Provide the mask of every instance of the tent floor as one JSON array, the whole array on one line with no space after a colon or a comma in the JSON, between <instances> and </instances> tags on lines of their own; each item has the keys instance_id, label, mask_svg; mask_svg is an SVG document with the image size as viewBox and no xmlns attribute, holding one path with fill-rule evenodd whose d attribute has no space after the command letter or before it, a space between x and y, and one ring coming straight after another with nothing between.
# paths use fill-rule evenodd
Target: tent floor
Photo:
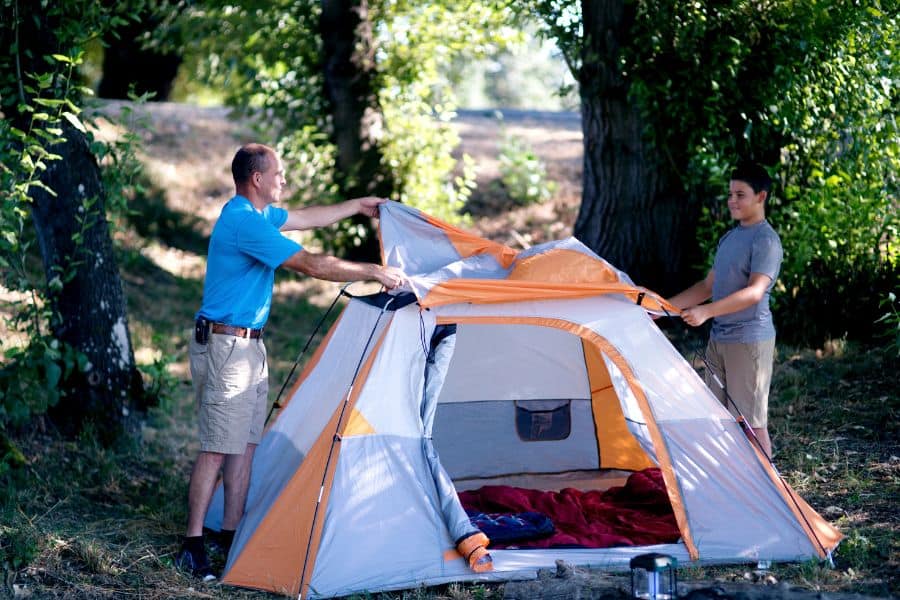
<instances>
[{"instance_id":1,"label":"tent floor","mask_svg":"<svg viewBox=\"0 0 900 600\"><path fill-rule=\"evenodd\" d=\"M584 491L594 490L603 491L612 487L624 485L631 471L608 469L610 470L584 470L547 474L527 474L507 475L489 478L479 478L459 479L453 480L457 491L463 491L474 490L487 485L501 485L547 491L558 491L565 488L574 488Z\"/></svg>"}]
</instances>

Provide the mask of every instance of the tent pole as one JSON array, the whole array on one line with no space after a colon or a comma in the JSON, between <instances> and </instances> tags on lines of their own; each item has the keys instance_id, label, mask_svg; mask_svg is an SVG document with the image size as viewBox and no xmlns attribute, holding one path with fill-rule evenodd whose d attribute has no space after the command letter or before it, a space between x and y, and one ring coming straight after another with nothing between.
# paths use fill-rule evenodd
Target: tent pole
<instances>
[{"instance_id":1,"label":"tent pole","mask_svg":"<svg viewBox=\"0 0 900 600\"><path fill-rule=\"evenodd\" d=\"M336 442L340 440L340 429L345 411L351 397L358 376L381 319L396 297L391 297L382 308L369 335L359 359L344 399L336 425L328 455L326 460L316 504L313 514L301 575L299 589L300 597L302 597L312 540L328 474L333 455Z\"/></svg>"},{"instance_id":2,"label":"tent pole","mask_svg":"<svg viewBox=\"0 0 900 600\"><path fill-rule=\"evenodd\" d=\"M345 291L353 282L348 282L342 286L329 307L319 320L293 364L291 369L288 375L285 379L273 404L265 420L265 424L267 424L275 410L282 408L280 401L285 390L291 380L300 361L310 346L312 341L319 331L322 325L342 295L351 296Z\"/></svg>"},{"instance_id":3,"label":"tent pole","mask_svg":"<svg viewBox=\"0 0 900 600\"><path fill-rule=\"evenodd\" d=\"M728 403L732 406L739 416L736 420L741 428L754 445L758 451L767 461L784 488L804 522L823 555L833 567L833 560L830 552L826 549L798 503L794 493L775 465L772 458L762 446L760 441L742 413L727 391L726 387L720 380L713 370L704 350L701 356L699 345L695 352L695 356L699 356L715 382L721 389Z\"/></svg>"}]
</instances>

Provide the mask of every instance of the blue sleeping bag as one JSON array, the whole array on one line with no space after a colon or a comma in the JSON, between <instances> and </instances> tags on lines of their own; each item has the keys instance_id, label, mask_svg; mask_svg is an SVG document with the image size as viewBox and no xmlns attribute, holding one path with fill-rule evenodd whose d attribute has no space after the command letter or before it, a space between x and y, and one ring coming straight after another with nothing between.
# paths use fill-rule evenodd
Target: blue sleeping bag
<instances>
[{"instance_id":1,"label":"blue sleeping bag","mask_svg":"<svg viewBox=\"0 0 900 600\"><path fill-rule=\"evenodd\" d=\"M473 511L467 511L472 524L477 527L490 539L492 543L505 544L543 538L552 535L555 531L554 525L548 516L537 512L527 512L508 514L489 514Z\"/></svg>"}]
</instances>

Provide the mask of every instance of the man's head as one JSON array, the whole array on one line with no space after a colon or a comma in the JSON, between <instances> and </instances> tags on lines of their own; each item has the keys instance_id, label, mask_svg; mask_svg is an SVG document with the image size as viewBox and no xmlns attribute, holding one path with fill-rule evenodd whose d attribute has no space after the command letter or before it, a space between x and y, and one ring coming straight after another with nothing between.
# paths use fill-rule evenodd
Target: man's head
<instances>
[{"instance_id":1,"label":"man's head","mask_svg":"<svg viewBox=\"0 0 900 600\"><path fill-rule=\"evenodd\" d=\"M280 198L281 190L285 183L283 167L275 150L265 145L256 143L250 143L241 147L234 156L231 167L237 193L246 197L255 205L259 204L266 205L275 202Z\"/></svg>"},{"instance_id":2,"label":"man's head","mask_svg":"<svg viewBox=\"0 0 900 600\"><path fill-rule=\"evenodd\" d=\"M729 187L728 206L732 217L745 225L751 225L761 221L765 218L765 203L771 190L772 180L768 173L760 164L746 162L738 165L732 173Z\"/></svg>"}]
</instances>

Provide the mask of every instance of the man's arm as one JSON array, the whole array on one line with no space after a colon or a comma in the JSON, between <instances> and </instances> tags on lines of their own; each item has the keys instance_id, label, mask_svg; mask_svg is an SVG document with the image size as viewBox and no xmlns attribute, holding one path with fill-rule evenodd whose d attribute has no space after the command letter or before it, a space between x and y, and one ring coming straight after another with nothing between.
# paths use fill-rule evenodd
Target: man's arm
<instances>
[{"instance_id":1,"label":"man's arm","mask_svg":"<svg viewBox=\"0 0 900 600\"><path fill-rule=\"evenodd\" d=\"M377 281L388 289L392 289L401 285L405 282L405 274L397 267L383 266L371 263L352 262L328 255L314 253L304 250L300 250L287 259L281 266L317 278L332 281L357 281L370 280Z\"/></svg>"},{"instance_id":2,"label":"man's arm","mask_svg":"<svg viewBox=\"0 0 900 600\"><path fill-rule=\"evenodd\" d=\"M714 273L711 269L705 278L699 281L687 289L669 299L669 302L678 308L683 309L695 306L711 298L714 279Z\"/></svg>"},{"instance_id":3,"label":"man's arm","mask_svg":"<svg viewBox=\"0 0 900 600\"><path fill-rule=\"evenodd\" d=\"M289 211L287 220L279 229L284 231L306 230L330 225L355 214L362 214L372 217L378 217L378 206L387 200L374 197L363 197L345 201L340 204L311 206Z\"/></svg>"},{"instance_id":4,"label":"man's arm","mask_svg":"<svg viewBox=\"0 0 900 600\"><path fill-rule=\"evenodd\" d=\"M751 273L747 286L715 302L692 307L683 311L681 315L684 321L693 326L699 326L711 318L740 311L760 301L764 296L772 280L769 276L761 273Z\"/></svg>"}]
</instances>

